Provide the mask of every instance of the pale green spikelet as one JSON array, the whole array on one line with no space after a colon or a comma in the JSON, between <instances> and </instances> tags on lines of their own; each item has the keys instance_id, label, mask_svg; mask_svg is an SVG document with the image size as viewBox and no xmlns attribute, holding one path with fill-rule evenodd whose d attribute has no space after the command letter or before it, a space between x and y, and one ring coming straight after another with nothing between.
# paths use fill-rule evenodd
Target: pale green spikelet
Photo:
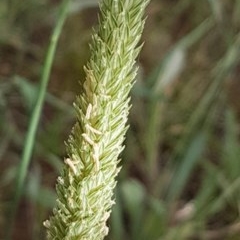
<instances>
[{"instance_id":1,"label":"pale green spikelet","mask_svg":"<svg viewBox=\"0 0 240 240\"><path fill-rule=\"evenodd\" d=\"M91 46L91 58L85 69L86 75L83 93L78 96L74 105L77 113L77 122L72 131L67 144L68 157L65 161L65 165L61 175L58 179L56 188L58 197L56 207L53 211L53 216L43 224L48 228L48 239L71 240L96 240L103 239L108 233L106 222L110 214L113 202L113 191L116 184L115 178L119 171L119 155L123 149L123 143L127 129L126 124L129 111L129 92L133 84L136 73L135 60L140 50L138 45L144 25L143 12L149 0L103 0L100 5L100 20L98 32L94 33Z\"/></svg>"}]
</instances>

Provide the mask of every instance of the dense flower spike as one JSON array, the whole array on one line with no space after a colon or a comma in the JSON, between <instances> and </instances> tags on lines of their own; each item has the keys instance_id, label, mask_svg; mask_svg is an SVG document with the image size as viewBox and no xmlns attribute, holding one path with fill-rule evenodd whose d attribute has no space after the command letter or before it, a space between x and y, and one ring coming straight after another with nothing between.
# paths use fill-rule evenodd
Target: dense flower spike
<instances>
[{"instance_id":1,"label":"dense flower spike","mask_svg":"<svg viewBox=\"0 0 240 240\"><path fill-rule=\"evenodd\" d=\"M111 208L114 203L113 198L113 190L116 184L115 178L119 171L119 155L123 149L124 137L127 129L126 124L129 111L129 92L133 84L136 73L135 60L141 47L137 47L140 39L144 24L143 15L148 0L103 0L100 5L100 22L98 32L93 34L91 49L91 57L85 69L86 75L83 94L78 96L74 105L77 113L77 122L72 131L67 144L68 158L64 160L65 164L62 174L58 179L56 188L58 196L57 205L53 212L53 216L43 224L48 228L48 239L71 240L96 240L103 239L108 233L106 222L110 215Z\"/></svg>"}]
</instances>

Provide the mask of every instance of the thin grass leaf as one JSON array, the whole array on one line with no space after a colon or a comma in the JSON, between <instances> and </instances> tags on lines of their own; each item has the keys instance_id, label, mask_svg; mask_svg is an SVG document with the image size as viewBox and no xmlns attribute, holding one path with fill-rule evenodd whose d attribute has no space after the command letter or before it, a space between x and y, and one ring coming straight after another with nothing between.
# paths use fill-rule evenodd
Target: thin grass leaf
<instances>
[{"instance_id":1,"label":"thin grass leaf","mask_svg":"<svg viewBox=\"0 0 240 240\"><path fill-rule=\"evenodd\" d=\"M173 173L173 177L168 190L167 196L167 200L168 202L172 202L174 200L179 196L183 189L194 167L196 166L197 162L201 160L201 158L202 154L205 149L207 140L207 136L206 132L201 132L203 133L198 133L192 140L192 142L188 147L186 150L185 155L176 166L175 168L176 168L174 172Z\"/></svg>"},{"instance_id":2,"label":"thin grass leaf","mask_svg":"<svg viewBox=\"0 0 240 240\"><path fill-rule=\"evenodd\" d=\"M129 180L127 181L122 183L120 189L122 193L122 197L124 205L125 206L128 213L129 221L130 226L131 224L131 229L130 238L133 239L139 239L141 236L142 223L144 208L144 201L146 198L146 193L144 187L138 182L133 180Z\"/></svg>"},{"instance_id":3,"label":"thin grass leaf","mask_svg":"<svg viewBox=\"0 0 240 240\"><path fill-rule=\"evenodd\" d=\"M113 208L113 210L110 219L110 230L109 239L120 240L124 239L126 238L125 234L124 219L123 215L124 211L119 187L116 190L115 196L116 194L116 204Z\"/></svg>"},{"instance_id":4,"label":"thin grass leaf","mask_svg":"<svg viewBox=\"0 0 240 240\"><path fill-rule=\"evenodd\" d=\"M38 97L36 101L36 104L33 110L29 125L29 129L28 129L24 146L23 152L19 166L16 179L16 188L14 197L14 201L9 218L8 225L6 233L7 235L7 239L11 239L12 230L13 226L14 218L19 202L22 192L23 192L24 182L26 178L28 166L29 166L34 145L37 128L40 118L41 112L45 97L47 85L49 80L50 73L54 57L58 40L64 23L67 15L67 9L69 0L65 0L62 4L58 20L51 37L51 42L49 46L43 68L42 75L40 83L40 88Z\"/></svg>"},{"instance_id":5,"label":"thin grass leaf","mask_svg":"<svg viewBox=\"0 0 240 240\"><path fill-rule=\"evenodd\" d=\"M197 106L195 106L195 109L189 120L187 124L187 128L185 130L184 135L179 141L173 153L172 158L173 159L181 158L182 154L184 154L185 150L190 143L193 135L201 126L207 118L208 114L211 114L211 110L209 110L214 108L214 104L217 100L220 95L222 90L223 84L229 74L233 72L236 66L238 57L240 53L240 36L238 36L235 41L233 45L229 48L224 57L219 61L217 65L213 70L211 75L212 75L213 80L210 84L206 92L201 100Z\"/></svg>"},{"instance_id":6,"label":"thin grass leaf","mask_svg":"<svg viewBox=\"0 0 240 240\"><path fill-rule=\"evenodd\" d=\"M240 156L240 150L238 138L239 134L239 129L238 131L239 126L234 113L231 109L227 109L226 113L225 114L225 130L224 147L221 160L222 162L223 169L225 170L227 177L228 175L229 180L233 180L240 176L240 160L239 162Z\"/></svg>"},{"instance_id":7,"label":"thin grass leaf","mask_svg":"<svg viewBox=\"0 0 240 240\"><path fill-rule=\"evenodd\" d=\"M157 172L157 164L158 146L160 141L161 135L161 115L164 115L163 111L167 109L164 108L164 96L166 89L178 77L185 66L185 57L187 53L188 48L198 41L202 36L212 28L213 24L212 20L208 19L202 23L195 29L179 41L175 45L171 51L167 54L147 80L148 84L150 85L149 96L150 99L148 109L148 117L146 133L145 140L144 144L146 153L146 160L149 166L148 169L152 180L156 178Z\"/></svg>"}]
</instances>

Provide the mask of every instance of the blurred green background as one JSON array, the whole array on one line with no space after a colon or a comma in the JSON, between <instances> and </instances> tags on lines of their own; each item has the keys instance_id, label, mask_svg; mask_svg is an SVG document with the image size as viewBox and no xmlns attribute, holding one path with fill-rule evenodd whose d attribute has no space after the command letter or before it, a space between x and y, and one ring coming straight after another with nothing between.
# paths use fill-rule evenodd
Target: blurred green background
<instances>
[{"instance_id":1,"label":"blurred green background","mask_svg":"<svg viewBox=\"0 0 240 240\"><path fill-rule=\"evenodd\" d=\"M213 239L226 240L240 240L240 232L240 105L240 0L152 0L147 9L147 19L142 39L145 43L137 62L139 66L137 81L132 91L132 105L129 121L130 126L125 143L126 147L121 157L123 167L119 177L116 192L116 204L109 222L110 230L108 240L209 240ZM54 186L65 156L65 143L75 120L72 104L76 94L81 93L81 83L84 79L83 68L89 57L89 44L91 40L92 27L97 25L97 0L75 0L70 3L69 15L62 31L56 54L44 105L34 145L34 151L15 221L13 240L45 240L45 230L42 223L52 211L55 199ZM12 207L12 200L16 187L16 175L22 152L32 110L36 101L44 59L52 31L57 22L57 12L60 4L60 0L0 0L0 175L0 240L8 229L7 218Z\"/></svg>"}]
</instances>

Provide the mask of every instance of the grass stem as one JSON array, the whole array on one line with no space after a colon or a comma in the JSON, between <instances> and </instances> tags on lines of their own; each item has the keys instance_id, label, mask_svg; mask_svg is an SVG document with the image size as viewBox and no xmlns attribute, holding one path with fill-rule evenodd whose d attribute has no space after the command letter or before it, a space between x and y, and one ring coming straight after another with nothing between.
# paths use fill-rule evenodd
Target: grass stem
<instances>
[{"instance_id":1,"label":"grass stem","mask_svg":"<svg viewBox=\"0 0 240 240\"><path fill-rule=\"evenodd\" d=\"M12 208L11 208L9 216L10 221L7 221L8 224L7 237L6 239L11 239L15 217L23 190L26 177L32 154L36 136L37 129L40 119L42 109L46 93L46 91L52 66L58 40L63 26L67 15L68 9L69 0L64 0L61 5L59 17L56 25L53 30L50 43L47 52L43 68L41 77L39 93L32 114L30 121L29 126L25 140L24 147L20 163L18 169L16 179L16 185Z\"/></svg>"}]
</instances>

